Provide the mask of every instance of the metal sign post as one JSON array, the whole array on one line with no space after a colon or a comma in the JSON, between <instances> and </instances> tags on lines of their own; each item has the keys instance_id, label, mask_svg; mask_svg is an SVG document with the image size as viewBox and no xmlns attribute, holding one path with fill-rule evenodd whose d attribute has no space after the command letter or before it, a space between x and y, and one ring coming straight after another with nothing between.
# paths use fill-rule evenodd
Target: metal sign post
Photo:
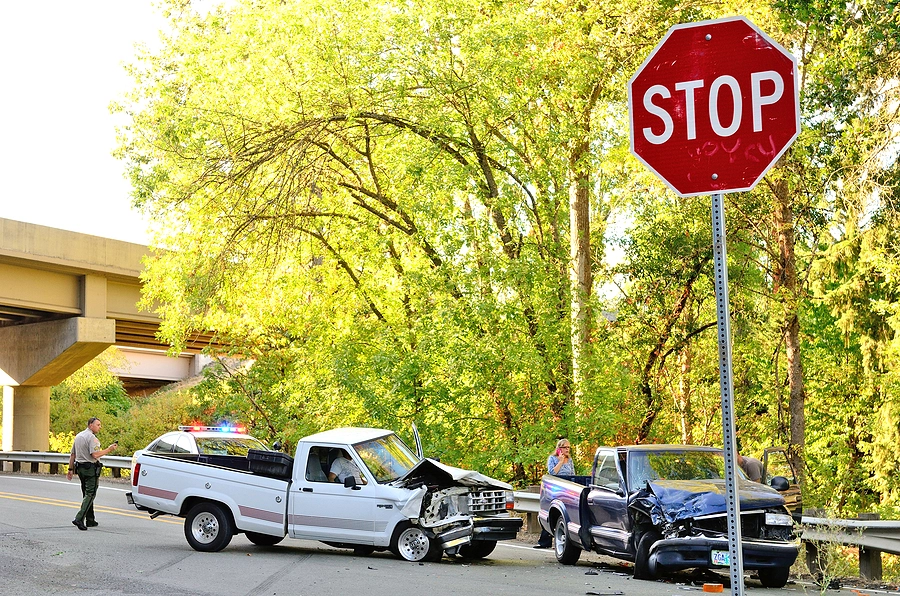
<instances>
[{"instance_id":1,"label":"metal sign post","mask_svg":"<svg viewBox=\"0 0 900 596\"><path fill-rule=\"evenodd\" d=\"M726 239L723 193L712 194L711 212L714 262L714 279L717 315L721 406L722 411L723 449L724 453L727 517L731 586L731 595L736 596L743 596L743 561L740 537L741 533L740 502L738 497L733 399L732 363Z\"/></svg>"},{"instance_id":2,"label":"metal sign post","mask_svg":"<svg viewBox=\"0 0 900 596\"><path fill-rule=\"evenodd\" d=\"M795 57L742 16L675 25L670 29L628 82L631 152L681 197L712 194L712 221L719 358L729 551L712 551L712 564L730 565L732 595L743 595L740 505L738 495L734 419L730 321L723 193L750 190L787 150L800 132L799 75Z\"/></svg>"}]
</instances>

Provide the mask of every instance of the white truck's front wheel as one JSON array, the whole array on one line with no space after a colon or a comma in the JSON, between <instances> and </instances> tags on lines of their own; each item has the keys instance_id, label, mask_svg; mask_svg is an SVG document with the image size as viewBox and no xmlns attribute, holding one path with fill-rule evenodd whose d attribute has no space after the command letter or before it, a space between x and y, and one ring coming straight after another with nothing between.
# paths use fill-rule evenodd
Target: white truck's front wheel
<instances>
[{"instance_id":1,"label":"white truck's front wheel","mask_svg":"<svg viewBox=\"0 0 900 596\"><path fill-rule=\"evenodd\" d=\"M185 536L192 549L203 552L217 552L225 548L230 542L234 533L233 526L229 513L219 504L207 502L203 502L192 507L185 518L184 529Z\"/></svg>"},{"instance_id":2,"label":"white truck's front wheel","mask_svg":"<svg viewBox=\"0 0 900 596\"><path fill-rule=\"evenodd\" d=\"M405 560L413 562L426 561L439 561L443 553L434 543L426 532L420 527L405 522L395 530L395 537L391 549L395 555Z\"/></svg>"}]
</instances>

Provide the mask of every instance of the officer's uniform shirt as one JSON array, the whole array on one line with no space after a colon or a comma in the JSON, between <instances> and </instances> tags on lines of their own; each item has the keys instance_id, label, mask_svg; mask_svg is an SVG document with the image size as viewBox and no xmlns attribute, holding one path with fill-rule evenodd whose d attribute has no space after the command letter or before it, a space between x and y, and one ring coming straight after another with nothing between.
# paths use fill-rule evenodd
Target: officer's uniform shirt
<instances>
[{"instance_id":1,"label":"officer's uniform shirt","mask_svg":"<svg viewBox=\"0 0 900 596\"><path fill-rule=\"evenodd\" d=\"M93 455L94 452L100 450L101 445L99 440L89 428L82 431L75 437L73 445L73 450L75 454L75 462L79 464L94 463L98 461Z\"/></svg>"}]
</instances>

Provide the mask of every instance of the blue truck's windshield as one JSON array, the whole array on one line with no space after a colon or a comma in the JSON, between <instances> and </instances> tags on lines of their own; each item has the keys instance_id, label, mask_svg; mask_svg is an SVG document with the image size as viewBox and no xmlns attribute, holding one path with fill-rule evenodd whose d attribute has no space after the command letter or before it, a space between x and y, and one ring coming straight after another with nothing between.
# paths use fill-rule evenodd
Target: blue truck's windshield
<instances>
[{"instance_id":1,"label":"blue truck's windshield","mask_svg":"<svg viewBox=\"0 0 900 596\"><path fill-rule=\"evenodd\" d=\"M725 478L724 459L721 452L688 450L682 451L674 451L668 450L657 452L635 452L630 455L629 462L629 484L631 490L638 490L644 487L648 480L713 480Z\"/></svg>"},{"instance_id":2,"label":"blue truck's windshield","mask_svg":"<svg viewBox=\"0 0 900 596\"><path fill-rule=\"evenodd\" d=\"M390 482L405 475L420 460L401 439L393 434L391 434L377 439L356 444L354 448L368 468L372 475L378 483Z\"/></svg>"}]
</instances>

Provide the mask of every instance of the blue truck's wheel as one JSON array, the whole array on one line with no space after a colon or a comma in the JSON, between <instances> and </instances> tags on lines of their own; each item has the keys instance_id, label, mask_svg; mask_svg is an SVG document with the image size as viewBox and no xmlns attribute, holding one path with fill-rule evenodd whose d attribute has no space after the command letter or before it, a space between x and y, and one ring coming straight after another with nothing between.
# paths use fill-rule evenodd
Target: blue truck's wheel
<instances>
[{"instance_id":1,"label":"blue truck's wheel","mask_svg":"<svg viewBox=\"0 0 900 596\"><path fill-rule=\"evenodd\" d=\"M556 557L559 563L567 565L575 565L581 556L581 549L570 541L568 537L567 526L565 518L561 515L557 520L554 530L555 552Z\"/></svg>"},{"instance_id":2,"label":"blue truck's wheel","mask_svg":"<svg viewBox=\"0 0 900 596\"><path fill-rule=\"evenodd\" d=\"M217 552L225 548L230 542L234 533L230 513L217 503L203 502L192 507L185 518L184 529L185 536L192 549L203 552Z\"/></svg>"},{"instance_id":3,"label":"blue truck's wheel","mask_svg":"<svg viewBox=\"0 0 900 596\"><path fill-rule=\"evenodd\" d=\"M258 546L273 546L281 542L284 538L284 536L278 536L247 531L245 534L249 541Z\"/></svg>"},{"instance_id":4,"label":"blue truck's wheel","mask_svg":"<svg viewBox=\"0 0 900 596\"><path fill-rule=\"evenodd\" d=\"M649 553L650 549L654 543L661 539L661 535L657 532L652 530L644 533L640 536L635 557L634 574L634 579L650 580L655 579L656 574L650 563Z\"/></svg>"},{"instance_id":5,"label":"blue truck's wheel","mask_svg":"<svg viewBox=\"0 0 900 596\"><path fill-rule=\"evenodd\" d=\"M788 580L790 571L790 567L776 567L772 568L758 569L757 572L760 580L763 586L769 588L780 588L785 586Z\"/></svg>"}]
</instances>

